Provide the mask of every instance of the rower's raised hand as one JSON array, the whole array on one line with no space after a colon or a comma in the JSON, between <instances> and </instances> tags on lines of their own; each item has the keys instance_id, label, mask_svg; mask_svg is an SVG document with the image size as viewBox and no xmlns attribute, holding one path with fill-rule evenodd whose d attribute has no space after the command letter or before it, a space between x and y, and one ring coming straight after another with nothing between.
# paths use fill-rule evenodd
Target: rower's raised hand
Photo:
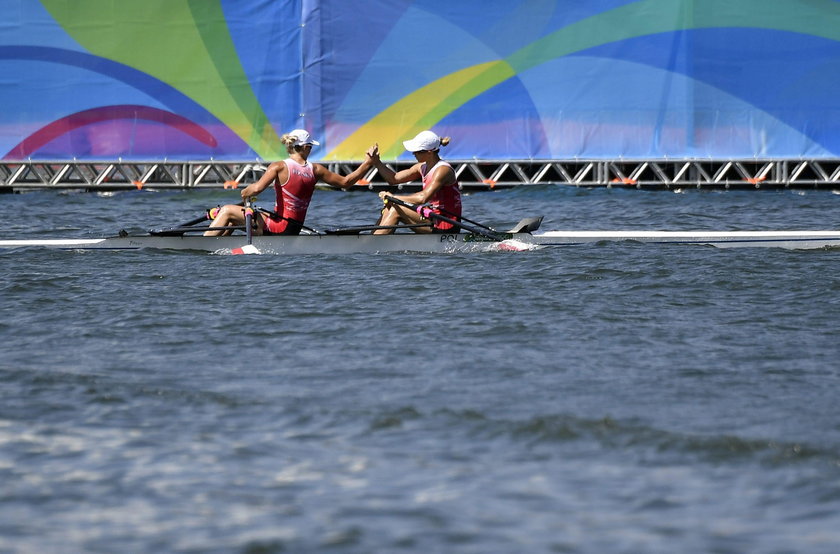
<instances>
[{"instance_id":1,"label":"rower's raised hand","mask_svg":"<svg viewBox=\"0 0 840 554\"><path fill-rule=\"evenodd\" d=\"M374 143L366 152L366 156L375 162L380 162L379 154L379 150L378 143Z\"/></svg>"}]
</instances>

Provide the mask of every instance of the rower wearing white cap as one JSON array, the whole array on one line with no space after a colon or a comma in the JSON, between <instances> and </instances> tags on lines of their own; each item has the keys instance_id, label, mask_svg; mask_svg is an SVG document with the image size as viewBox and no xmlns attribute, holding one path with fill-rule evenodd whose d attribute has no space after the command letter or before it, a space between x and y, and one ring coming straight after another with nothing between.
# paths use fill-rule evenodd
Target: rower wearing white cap
<instances>
[{"instance_id":1,"label":"rower wearing white cap","mask_svg":"<svg viewBox=\"0 0 840 554\"><path fill-rule=\"evenodd\" d=\"M322 165L307 161L313 146L319 145L306 130L296 129L280 138L286 146L289 156L286 160L271 163L260 180L244 188L241 193L243 200L247 200L258 195L271 185L275 187L276 201L274 213L257 211L254 218L256 225L253 233L257 235L297 235L301 231L315 186L320 181L342 188L350 188L365 174L374 161L367 159L354 171L345 177L332 172ZM246 221L244 205L224 205L216 215L210 227L242 226ZM232 231L222 229L204 232L208 236L228 234Z\"/></svg>"},{"instance_id":2,"label":"rower wearing white cap","mask_svg":"<svg viewBox=\"0 0 840 554\"><path fill-rule=\"evenodd\" d=\"M451 142L449 137L442 138L430 130L420 132L414 139L403 142L405 148L414 154L418 163L405 170L395 172L384 165L378 155L378 145L374 145L367 153L380 174L391 186L412 181L421 180L423 184L421 191L408 195L392 195L387 192L382 192L378 195L386 202L378 225L391 228L399 223L414 225L427 223L422 227L413 227L414 231L419 233L440 232L458 232L456 225L434 218L430 220L419 213L405 206L387 202L389 196L417 205L427 205L429 210L453 220L460 220L462 208L459 184L452 166L440 158L438 150ZM393 233L394 229L376 229L373 234L384 234Z\"/></svg>"}]
</instances>

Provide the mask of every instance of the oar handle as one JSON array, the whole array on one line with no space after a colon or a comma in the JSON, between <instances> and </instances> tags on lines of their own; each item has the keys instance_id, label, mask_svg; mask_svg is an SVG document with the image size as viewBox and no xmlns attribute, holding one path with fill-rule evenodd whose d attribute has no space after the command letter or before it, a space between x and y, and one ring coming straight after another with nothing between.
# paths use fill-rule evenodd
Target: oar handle
<instances>
[{"instance_id":1,"label":"oar handle","mask_svg":"<svg viewBox=\"0 0 840 554\"><path fill-rule=\"evenodd\" d=\"M244 201L244 207L245 223L247 239L247 244L251 245L253 241L253 220L254 212L253 203L256 198L250 197Z\"/></svg>"}]
</instances>

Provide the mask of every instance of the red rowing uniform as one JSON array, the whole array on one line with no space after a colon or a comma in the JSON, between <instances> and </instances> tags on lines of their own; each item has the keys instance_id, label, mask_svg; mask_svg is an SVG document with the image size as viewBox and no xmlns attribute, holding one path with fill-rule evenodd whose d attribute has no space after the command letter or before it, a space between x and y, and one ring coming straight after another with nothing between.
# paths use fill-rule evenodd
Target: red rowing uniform
<instances>
[{"instance_id":1,"label":"red rowing uniform","mask_svg":"<svg viewBox=\"0 0 840 554\"><path fill-rule=\"evenodd\" d=\"M264 218L264 229L271 234L298 234L304 221L317 181L310 163L303 165L290 158L285 160L288 176L286 183L280 184L276 179L274 184L276 196L275 212L282 216L282 220L269 217Z\"/></svg>"},{"instance_id":2,"label":"red rowing uniform","mask_svg":"<svg viewBox=\"0 0 840 554\"><path fill-rule=\"evenodd\" d=\"M459 220L462 212L461 194L457 177L453 181L443 186L429 201L432 211L450 219ZM433 176L435 172L439 167L443 166L451 168L450 164L442 160L436 164L426 173L426 164L421 165L420 170L423 181L423 188L430 186L433 180ZM450 223L445 222L435 219L433 222L434 229L438 231L449 231L453 230L455 226Z\"/></svg>"}]
</instances>

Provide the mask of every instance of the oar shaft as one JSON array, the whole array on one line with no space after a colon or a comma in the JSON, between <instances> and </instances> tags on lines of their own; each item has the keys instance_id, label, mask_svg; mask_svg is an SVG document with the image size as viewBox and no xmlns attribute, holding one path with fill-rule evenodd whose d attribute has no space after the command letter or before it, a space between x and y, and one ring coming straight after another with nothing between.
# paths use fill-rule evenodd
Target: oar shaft
<instances>
[{"instance_id":1,"label":"oar shaft","mask_svg":"<svg viewBox=\"0 0 840 554\"><path fill-rule=\"evenodd\" d=\"M418 224L385 225L367 225L329 229L325 230L325 234L336 234L340 235L355 234L359 234L363 231L374 231L383 229L394 230L405 229L426 228L431 227L431 223L422 223Z\"/></svg>"},{"instance_id":2,"label":"oar shaft","mask_svg":"<svg viewBox=\"0 0 840 554\"><path fill-rule=\"evenodd\" d=\"M176 227L161 229L153 229L149 230L149 234L156 236L182 236L187 233L192 233L210 231L218 231L220 227L213 227L207 226ZM233 225L220 228L226 230L245 230L245 225Z\"/></svg>"},{"instance_id":3,"label":"oar shaft","mask_svg":"<svg viewBox=\"0 0 840 554\"><path fill-rule=\"evenodd\" d=\"M503 235L487 228L482 228L475 225L465 223L442 215L435 212L429 208L422 210L421 215L431 219L435 219L452 225L470 232L490 239L496 241L501 241L507 239ZM417 211L420 206L413 204L392 196L386 196L385 201L394 203L411 209Z\"/></svg>"},{"instance_id":4,"label":"oar shaft","mask_svg":"<svg viewBox=\"0 0 840 554\"><path fill-rule=\"evenodd\" d=\"M245 200L245 223L247 239L247 244L251 245L253 241L253 219L254 211L252 203L252 199Z\"/></svg>"},{"instance_id":5,"label":"oar shaft","mask_svg":"<svg viewBox=\"0 0 840 554\"><path fill-rule=\"evenodd\" d=\"M443 208L439 207L435 208L444 215L454 217L458 217L459 220L472 224L493 232L498 232L491 227L482 224L478 222L474 221L462 216L458 216L455 214Z\"/></svg>"},{"instance_id":6,"label":"oar shaft","mask_svg":"<svg viewBox=\"0 0 840 554\"><path fill-rule=\"evenodd\" d=\"M206 213L202 216L194 219L181 224L179 227L187 227L192 226L207 220L208 218L209 220L209 213Z\"/></svg>"},{"instance_id":7,"label":"oar shaft","mask_svg":"<svg viewBox=\"0 0 840 554\"><path fill-rule=\"evenodd\" d=\"M190 227L198 224L209 219L211 220L215 218L215 212L221 207L217 207L205 211L203 215L194 219L190 220L170 229L181 229L186 227ZM236 205L244 205L244 201Z\"/></svg>"}]
</instances>

